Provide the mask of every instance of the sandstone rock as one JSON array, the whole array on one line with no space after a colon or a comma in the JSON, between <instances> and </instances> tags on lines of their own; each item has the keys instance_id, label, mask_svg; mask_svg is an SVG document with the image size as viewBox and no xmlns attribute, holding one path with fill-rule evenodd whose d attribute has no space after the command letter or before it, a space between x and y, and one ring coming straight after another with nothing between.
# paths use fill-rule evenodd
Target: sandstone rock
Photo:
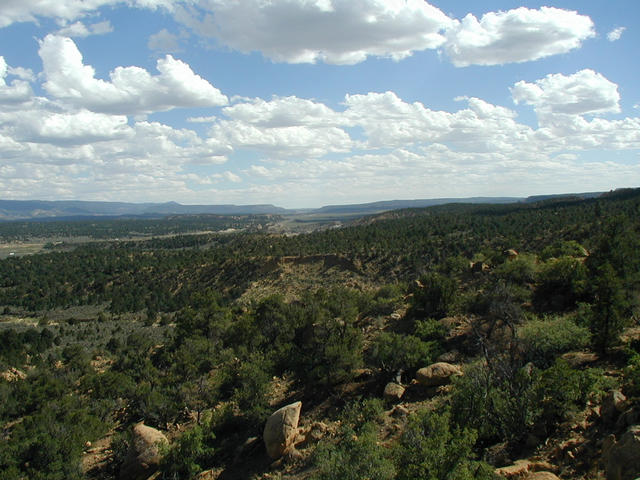
<instances>
[{"instance_id":1,"label":"sandstone rock","mask_svg":"<svg viewBox=\"0 0 640 480\"><path fill-rule=\"evenodd\" d=\"M452 376L458 376L462 375L462 371L459 366L443 362L438 362L417 371L416 375L416 379L419 384L429 387L449 384Z\"/></svg>"},{"instance_id":2,"label":"sandstone rock","mask_svg":"<svg viewBox=\"0 0 640 480\"><path fill-rule=\"evenodd\" d=\"M138 423L133 428L132 441L127 455L120 470L119 476L120 480L144 480L157 470L161 460L161 455L160 450L162 445L167 445L168 441L164 434L154 428L146 426L142 423Z\"/></svg>"},{"instance_id":3,"label":"sandstone rock","mask_svg":"<svg viewBox=\"0 0 640 480\"><path fill-rule=\"evenodd\" d=\"M327 433L328 427L325 423L321 422L314 422L313 424L302 431L303 440L299 444L304 447L317 442L323 438ZM296 446L298 443L296 441Z\"/></svg>"},{"instance_id":4,"label":"sandstone rock","mask_svg":"<svg viewBox=\"0 0 640 480\"><path fill-rule=\"evenodd\" d=\"M527 480L558 480L557 477L549 471L557 468L546 462L522 459L520 460L516 460L513 465L502 467L495 470L495 474L502 477L510 479L519 479L523 478Z\"/></svg>"},{"instance_id":5,"label":"sandstone rock","mask_svg":"<svg viewBox=\"0 0 640 480\"><path fill-rule=\"evenodd\" d=\"M206 470L196 475L195 480L217 480L222 472L221 470Z\"/></svg>"},{"instance_id":6,"label":"sandstone rock","mask_svg":"<svg viewBox=\"0 0 640 480\"><path fill-rule=\"evenodd\" d=\"M547 471L541 471L537 472L529 473L525 478L525 480L561 480L555 474Z\"/></svg>"},{"instance_id":7,"label":"sandstone rock","mask_svg":"<svg viewBox=\"0 0 640 480\"><path fill-rule=\"evenodd\" d=\"M518 460L512 465L502 467L495 470L495 474L502 477L510 479L522 477L528 473L530 468L530 462L527 460Z\"/></svg>"},{"instance_id":8,"label":"sandstone rock","mask_svg":"<svg viewBox=\"0 0 640 480\"><path fill-rule=\"evenodd\" d=\"M25 373L14 367L12 367L5 371L0 373L0 377L8 382L12 382L26 379L27 375Z\"/></svg>"},{"instance_id":9,"label":"sandstone rock","mask_svg":"<svg viewBox=\"0 0 640 480\"><path fill-rule=\"evenodd\" d=\"M394 406L390 413L391 416L398 418L400 418L408 416L410 412L407 408L401 405L398 405Z\"/></svg>"},{"instance_id":10,"label":"sandstone rock","mask_svg":"<svg viewBox=\"0 0 640 480\"><path fill-rule=\"evenodd\" d=\"M263 438L267 452L272 459L277 459L281 457L293 446L292 444L298 433L298 425L302 402L296 402L279 409L270 416L266 423L263 434Z\"/></svg>"},{"instance_id":11,"label":"sandstone rock","mask_svg":"<svg viewBox=\"0 0 640 480\"><path fill-rule=\"evenodd\" d=\"M611 423L615 421L619 414L623 412L626 406L626 396L618 390L612 390L603 398L601 409L601 415L603 420L607 423Z\"/></svg>"},{"instance_id":12,"label":"sandstone rock","mask_svg":"<svg viewBox=\"0 0 640 480\"><path fill-rule=\"evenodd\" d=\"M458 361L460 358L460 353L456 350L453 350L446 352L437 357L437 362L453 363L454 362Z\"/></svg>"},{"instance_id":13,"label":"sandstone rock","mask_svg":"<svg viewBox=\"0 0 640 480\"><path fill-rule=\"evenodd\" d=\"M616 431L624 431L630 426L640 423L640 408L632 407L621 414L615 424Z\"/></svg>"},{"instance_id":14,"label":"sandstone rock","mask_svg":"<svg viewBox=\"0 0 640 480\"><path fill-rule=\"evenodd\" d=\"M474 262L476 263L472 263L470 268L473 273L485 272L490 270L490 269L489 265L482 262Z\"/></svg>"},{"instance_id":15,"label":"sandstone rock","mask_svg":"<svg viewBox=\"0 0 640 480\"><path fill-rule=\"evenodd\" d=\"M605 451L604 462L607 480L632 480L640 477L640 425L636 425L631 427L621 436L619 441Z\"/></svg>"},{"instance_id":16,"label":"sandstone rock","mask_svg":"<svg viewBox=\"0 0 640 480\"><path fill-rule=\"evenodd\" d=\"M385 386L383 395L384 399L390 401L397 401L401 399L405 392L405 388L397 383L391 382Z\"/></svg>"}]
</instances>

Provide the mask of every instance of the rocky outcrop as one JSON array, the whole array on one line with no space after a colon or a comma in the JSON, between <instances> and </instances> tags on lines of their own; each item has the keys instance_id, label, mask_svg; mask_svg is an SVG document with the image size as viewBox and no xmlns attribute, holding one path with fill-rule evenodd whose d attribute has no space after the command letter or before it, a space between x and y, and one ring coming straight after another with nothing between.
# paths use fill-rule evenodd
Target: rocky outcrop
<instances>
[{"instance_id":1,"label":"rocky outcrop","mask_svg":"<svg viewBox=\"0 0 640 480\"><path fill-rule=\"evenodd\" d=\"M298 434L298 425L302 402L295 402L295 403L282 407L271 415L266 423L263 434L263 438L268 455L273 459L278 459L284 455L293 448L293 444Z\"/></svg>"},{"instance_id":2,"label":"rocky outcrop","mask_svg":"<svg viewBox=\"0 0 640 480\"><path fill-rule=\"evenodd\" d=\"M389 382L385 387L383 394L384 399L391 402L400 400L405 392L405 388L397 383Z\"/></svg>"},{"instance_id":3,"label":"rocky outcrop","mask_svg":"<svg viewBox=\"0 0 640 480\"><path fill-rule=\"evenodd\" d=\"M640 425L634 425L623 434L618 441L603 449L603 461L605 468L607 480L633 480L640 477Z\"/></svg>"},{"instance_id":4,"label":"rocky outcrop","mask_svg":"<svg viewBox=\"0 0 640 480\"><path fill-rule=\"evenodd\" d=\"M446 385L450 383L453 376L458 376L462 375L462 371L459 366L443 362L438 362L424 368L419 369L416 374L416 379L418 383L424 386L431 387Z\"/></svg>"},{"instance_id":5,"label":"rocky outcrop","mask_svg":"<svg viewBox=\"0 0 640 480\"><path fill-rule=\"evenodd\" d=\"M154 472L158 469L161 459L161 449L163 445L167 445L168 441L164 434L154 428L147 426L142 423L138 423L133 428L131 444L127 455L121 467L119 476L120 480L145 480Z\"/></svg>"}]
</instances>

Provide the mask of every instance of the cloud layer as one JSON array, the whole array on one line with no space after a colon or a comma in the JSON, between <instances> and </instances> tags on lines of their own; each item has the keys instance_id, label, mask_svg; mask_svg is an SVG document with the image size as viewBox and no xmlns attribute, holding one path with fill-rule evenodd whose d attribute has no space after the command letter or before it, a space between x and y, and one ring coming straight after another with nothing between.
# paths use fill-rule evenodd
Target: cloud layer
<instances>
[{"instance_id":1,"label":"cloud layer","mask_svg":"<svg viewBox=\"0 0 640 480\"><path fill-rule=\"evenodd\" d=\"M342 91L343 99L320 100L293 95L249 98L232 96L239 92L219 90L179 55L193 59L186 47L194 33L222 47L243 52L259 52L272 62L355 64L374 56L399 60L426 49L458 67L526 62L571 52L596 34L591 18L559 8L519 9L454 19L422 0L249 0L242 2L227 0L9 0L0 7L0 26L47 17L57 20L56 31L38 42L43 68L38 74L0 58L0 191L8 198L67 198L144 201L174 199L184 202L261 203L315 205L330 192L334 203L402 197L445 196L500 193L517 195L524 181L531 192L568 191L577 183L593 190L640 181L640 117L623 116L619 85L594 69L578 69L573 73L540 73L520 67L504 87L502 100L491 102L471 94L447 109L406 99L396 91ZM109 66L110 73L100 78L90 60L85 60L74 39L110 32L111 23L100 18L109 7L122 6L162 10L178 21L146 39L149 50L160 54L154 72L139 66ZM581 152L602 151L625 154L623 161L585 159ZM154 114L188 107L202 110L159 115ZM184 129L178 116L194 115ZM621 28L608 36L613 41L623 33Z\"/></svg>"}]
</instances>

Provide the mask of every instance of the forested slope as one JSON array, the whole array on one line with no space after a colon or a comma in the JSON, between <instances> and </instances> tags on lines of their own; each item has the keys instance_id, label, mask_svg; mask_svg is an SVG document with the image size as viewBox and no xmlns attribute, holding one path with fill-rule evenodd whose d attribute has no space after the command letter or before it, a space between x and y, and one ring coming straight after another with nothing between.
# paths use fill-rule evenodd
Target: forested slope
<instances>
[{"instance_id":1,"label":"forested slope","mask_svg":"<svg viewBox=\"0 0 640 480\"><path fill-rule=\"evenodd\" d=\"M564 426L615 389L624 391L631 409L640 393L640 341L634 341L640 279L640 192L628 189L595 199L502 205L452 205L396 211L363 219L348 227L290 236L266 233L264 229L234 234L208 233L138 241L109 241L67 246L63 250L0 261L0 371L0 421L4 425L0 447L1 478L116 478L128 445L130 426L138 420L168 432L171 442L160 468L164 478L190 478L200 471L214 468L225 478L261 478L273 467L286 478L490 478L494 468L537 451L561 436ZM301 444L289 461L270 468L263 450L253 447L252 461L238 461L238 450L248 438L261 435L265 420L275 408L295 400L303 400L303 424L318 420L327 427L323 438ZM417 370L441 359L460 365L464 374L444 390L432 391L412 382ZM588 476L603 466L595 460L599 450L584 463L553 457L555 470L566 476ZM392 405L379 399L390 379L406 388L403 419L391 419ZM86 443L109 437L102 463L86 466ZM614 426L598 423L597 436L616 432Z\"/></svg>"}]
</instances>

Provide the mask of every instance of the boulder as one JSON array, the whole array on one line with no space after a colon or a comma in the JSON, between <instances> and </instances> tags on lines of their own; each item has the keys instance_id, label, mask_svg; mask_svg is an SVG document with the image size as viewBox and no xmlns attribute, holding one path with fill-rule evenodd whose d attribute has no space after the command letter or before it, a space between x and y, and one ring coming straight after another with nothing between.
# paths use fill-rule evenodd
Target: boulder
<instances>
[{"instance_id":1,"label":"boulder","mask_svg":"<svg viewBox=\"0 0 640 480\"><path fill-rule=\"evenodd\" d=\"M451 382L451 376L458 376L462 375L462 371L459 366L443 362L438 362L424 368L419 369L416 374L416 379L419 384L429 387L445 385Z\"/></svg>"},{"instance_id":2,"label":"boulder","mask_svg":"<svg viewBox=\"0 0 640 480\"><path fill-rule=\"evenodd\" d=\"M168 441L164 434L154 428L145 425L141 422L133 426L132 439L129 450L121 467L119 476L120 480L144 480L157 470L161 460L161 446L168 445Z\"/></svg>"},{"instance_id":3,"label":"boulder","mask_svg":"<svg viewBox=\"0 0 640 480\"><path fill-rule=\"evenodd\" d=\"M627 430L620 438L620 440L604 451L603 457L607 480L633 480L640 477L640 425L634 425Z\"/></svg>"},{"instance_id":4,"label":"boulder","mask_svg":"<svg viewBox=\"0 0 640 480\"><path fill-rule=\"evenodd\" d=\"M302 402L295 402L295 403L285 406L274 412L269 418L266 423L263 434L263 438L268 455L275 460L280 458L289 450L293 448L293 443L297 436L298 432L298 425Z\"/></svg>"},{"instance_id":5,"label":"boulder","mask_svg":"<svg viewBox=\"0 0 640 480\"><path fill-rule=\"evenodd\" d=\"M514 249L508 249L504 251L503 254L509 258L507 259L512 259L517 257L518 256L518 252Z\"/></svg>"},{"instance_id":6,"label":"boulder","mask_svg":"<svg viewBox=\"0 0 640 480\"><path fill-rule=\"evenodd\" d=\"M391 382L385 386L383 395L384 399L390 401L397 401L401 399L405 392L405 388L397 383Z\"/></svg>"},{"instance_id":7,"label":"boulder","mask_svg":"<svg viewBox=\"0 0 640 480\"><path fill-rule=\"evenodd\" d=\"M604 422L609 423L613 423L621 413L625 410L627 397L623 393L618 390L612 390L603 398L601 409L601 415Z\"/></svg>"}]
</instances>

